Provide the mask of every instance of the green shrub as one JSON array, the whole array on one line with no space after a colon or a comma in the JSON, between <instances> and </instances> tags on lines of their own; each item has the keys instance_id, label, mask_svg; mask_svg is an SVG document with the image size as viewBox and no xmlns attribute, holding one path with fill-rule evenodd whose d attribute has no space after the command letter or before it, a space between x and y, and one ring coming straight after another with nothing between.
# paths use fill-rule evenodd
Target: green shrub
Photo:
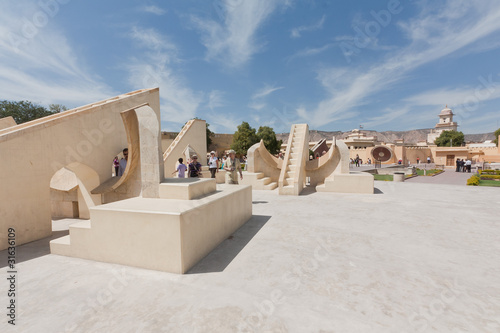
<instances>
[{"instance_id":1,"label":"green shrub","mask_svg":"<svg viewBox=\"0 0 500 333\"><path fill-rule=\"evenodd\" d=\"M494 170L489 169L485 170L480 170L479 173L481 174L496 175L500 175L500 170Z\"/></svg>"},{"instance_id":2,"label":"green shrub","mask_svg":"<svg viewBox=\"0 0 500 333\"><path fill-rule=\"evenodd\" d=\"M474 175L467 180L467 185L474 186L479 186L480 180L480 178L478 176Z\"/></svg>"},{"instance_id":3,"label":"green shrub","mask_svg":"<svg viewBox=\"0 0 500 333\"><path fill-rule=\"evenodd\" d=\"M488 175L481 174L480 179L485 180L494 180L499 179L500 181L500 175L492 175L486 174Z\"/></svg>"}]
</instances>

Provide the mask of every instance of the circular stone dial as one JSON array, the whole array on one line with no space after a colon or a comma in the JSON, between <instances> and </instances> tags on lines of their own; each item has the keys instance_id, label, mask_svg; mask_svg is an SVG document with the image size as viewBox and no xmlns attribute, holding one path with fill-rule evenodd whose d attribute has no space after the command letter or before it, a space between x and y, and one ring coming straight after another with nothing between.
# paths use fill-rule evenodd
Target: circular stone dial
<instances>
[{"instance_id":1,"label":"circular stone dial","mask_svg":"<svg viewBox=\"0 0 500 333\"><path fill-rule=\"evenodd\" d=\"M374 159L381 162L385 162L391 159L392 155L392 153L390 149L386 147L380 146L379 147L375 147L372 151L372 155Z\"/></svg>"}]
</instances>

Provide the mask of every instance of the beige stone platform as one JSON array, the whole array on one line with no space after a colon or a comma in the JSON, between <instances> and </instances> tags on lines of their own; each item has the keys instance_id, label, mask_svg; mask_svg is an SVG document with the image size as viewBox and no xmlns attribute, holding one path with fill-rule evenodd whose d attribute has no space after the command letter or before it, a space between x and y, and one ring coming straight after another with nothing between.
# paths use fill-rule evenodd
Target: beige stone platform
<instances>
[{"instance_id":1,"label":"beige stone platform","mask_svg":"<svg viewBox=\"0 0 500 333\"><path fill-rule=\"evenodd\" d=\"M160 185L159 192L160 198L167 199L174 199L189 200L197 198L201 196L209 194L216 191L216 179L206 178L166 178Z\"/></svg>"},{"instance_id":2,"label":"beige stone platform","mask_svg":"<svg viewBox=\"0 0 500 333\"><path fill-rule=\"evenodd\" d=\"M176 273L184 273L252 217L252 192L250 186L229 186L221 185L221 190L195 200L185 200L142 198L138 197L94 207L90 209L91 220L77 223L70 226L70 235L50 241L51 253L56 254Z\"/></svg>"},{"instance_id":3,"label":"beige stone platform","mask_svg":"<svg viewBox=\"0 0 500 333\"><path fill-rule=\"evenodd\" d=\"M362 172L354 172L352 171L348 174L334 174L327 178L326 178L324 183L316 186L316 191L321 192L353 193L360 193L373 194L374 190L374 178L371 174Z\"/></svg>"}]
</instances>

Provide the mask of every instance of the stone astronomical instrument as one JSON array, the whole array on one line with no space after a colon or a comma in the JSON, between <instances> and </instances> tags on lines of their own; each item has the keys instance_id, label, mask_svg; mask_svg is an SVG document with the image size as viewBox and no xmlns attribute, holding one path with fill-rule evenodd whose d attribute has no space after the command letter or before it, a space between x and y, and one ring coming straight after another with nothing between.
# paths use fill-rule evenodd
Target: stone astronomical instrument
<instances>
[{"instance_id":1,"label":"stone astronomical instrument","mask_svg":"<svg viewBox=\"0 0 500 333\"><path fill-rule=\"evenodd\" d=\"M373 158L378 162L384 162L389 161L392 157L392 150L384 146L376 146L372 151L371 153Z\"/></svg>"}]
</instances>

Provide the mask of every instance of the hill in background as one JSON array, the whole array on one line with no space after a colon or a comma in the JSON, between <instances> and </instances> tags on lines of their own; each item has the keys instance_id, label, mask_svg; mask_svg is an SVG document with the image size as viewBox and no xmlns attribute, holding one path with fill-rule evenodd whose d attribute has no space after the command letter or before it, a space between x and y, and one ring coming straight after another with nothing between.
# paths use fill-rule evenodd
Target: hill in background
<instances>
[{"instance_id":1,"label":"hill in background","mask_svg":"<svg viewBox=\"0 0 500 333\"><path fill-rule=\"evenodd\" d=\"M401 131L387 131L379 132L371 130L360 130L368 136L377 136L378 141L389 143L394 142L399 139L403 139L405 143L415 144L419 141L427 140L427 134L430 133L431 129L415 129L417 130ZM334 136L337 139L344 139L352 132L332 131L324 131L310 130L310 141L314 142L323 139L331 140ZM489 133L473 134L465 134L465 142L483 142L486 140L494 140L494 132ZM277 139L286 143L288 139L289 133L277 133Z\"/></svg>"}]
</instances>

